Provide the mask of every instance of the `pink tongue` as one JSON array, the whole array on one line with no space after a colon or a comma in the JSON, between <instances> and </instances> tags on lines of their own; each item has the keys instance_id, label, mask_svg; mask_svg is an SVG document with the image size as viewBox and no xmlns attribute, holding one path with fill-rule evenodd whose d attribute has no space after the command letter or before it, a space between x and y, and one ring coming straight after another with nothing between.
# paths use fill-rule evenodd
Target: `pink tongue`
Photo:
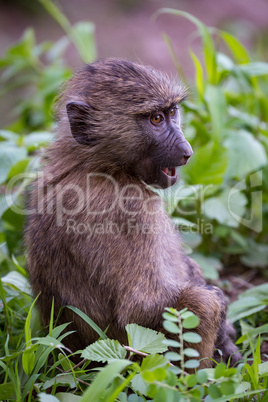
<instances>
[{"instance_id":1,"label":"pink tongue","mask_svg":"<svg viewBox=\"0 0 268 402\"><path fill-rule=\"evenodd\" d=\"M175 176L176 170L173 166L172 168L163 168L162 171L167 175L172 177Z\"/></svg>"}]
</instances>

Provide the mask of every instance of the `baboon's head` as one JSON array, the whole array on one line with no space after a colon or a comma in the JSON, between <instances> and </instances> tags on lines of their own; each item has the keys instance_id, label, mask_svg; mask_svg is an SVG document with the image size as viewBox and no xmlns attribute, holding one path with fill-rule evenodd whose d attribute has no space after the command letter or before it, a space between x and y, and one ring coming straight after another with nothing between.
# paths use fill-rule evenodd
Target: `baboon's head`
<instances>
[{"instance_id":1,"label":"baboon's head","mask_svg":"<svg viewBox=\"0 0 268 402\"><path fill-rule=\"evenodd\" d=\"M98 160L100 172L112 168L119 168L151 185L161 188L165 188L175 183L177 179L176 167L186 164L192 154L191 146L185 139L180 127L179 103L185 98L185 91L171 82L167 77L149 67L128 61L117 59L107 59L88 65L70 81L69 85L62 96L61 101L66 108L72 139L81 147L88 147L88 158Z\"/></svg>"}]
</instances>

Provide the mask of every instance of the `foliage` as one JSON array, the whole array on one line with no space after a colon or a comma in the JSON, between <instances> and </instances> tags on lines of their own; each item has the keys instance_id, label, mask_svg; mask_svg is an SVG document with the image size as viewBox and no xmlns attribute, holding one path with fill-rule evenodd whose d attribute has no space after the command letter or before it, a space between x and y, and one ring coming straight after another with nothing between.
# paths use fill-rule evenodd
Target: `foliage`
<instances>
[{"instance_id":1,"label":"foliage","mask_svg":"<svg viewBox=\"0 0 268 402\"><path fill-rule=\"evenodd\" d=\"M22 239L25 210L25 187L34 176L42 150L51 139L50 131L52 127L51 105L61 83L71 76L71 71L64 59L66 48L73 43L83 61L89 62L95 58L94 26L90 23L81 22L73 26L50 0L40 1L66 33L59 41L37 44L33 30L27 30L20 41L7 50L0 62L2 88L0 93L3 97L12 92L18 99L11 125L0 131L0 270L1 274L0 287L1 300L0 307L0 400L77 401L95 400L140 402L147 399L155 401L191 401L268 400L268 364L261 361L261 346L263 341L268 341L267 310L267 284L250 289L239 297L229 308L229 317L241 333L237 342L248 361L233 369L221 362L213 369L198 370L199 360L194 344L201 340L194 331L199 319L188 310L165 309L163 326L169 334L168 340L161 334L134 324L127 325L128 347L110 338L82 312L68 305L99 334L101 339L76 354L83 358L76 366L71 359L72 353L64 347L64 341L68 333L68 324L55 327L51 319L48 335L43 332L28 283ZM181 171L183 181L163 194L175 224L181 228L186 250L201 264L207 279L218 280L218 272L224 264L237 263L264 270L268 260L267 236L268 186L267 152L268 144L268 63L254 61L240 42L229 33L210 29L188 13L165 9L159 12L168 12L188 19L196 25L203 42L204 63L190 50L197 74L188 100L183 104L185 131L195 151L193 161ZM225 43L225 53L217 51L215 37ZM91 360L102 367L93 370L90 365ZM192 348L184 348L184 340L192 343ZM172 53L171 41L165 36L167 42ZM23 99L19 95L19 88L23 88ZM185 370L193 369L190 375Z\"/></svg>"},{"instance_id":2,"label":"foliage","mask_svg":"<svg viewBox=\"0 0 268 402\"><path fill-rule=\"evenodd\" d=\"M188 101L183 103L185 132L195 151L190 163L181 170L183 180L177 187L166 191L169 212L176 218L184 216L188 221L188 225L185 219L180 226L184 229L188 253L196 247L194 258L199 260L201 252L205 275L209 278L218 276L215 267L215 259L219 260L216 266L221 267L220 260L226 264L242 262L245 266L264 269L267 265L268 258L267 234L268 218L267 212L268 194L268 179L267 158L268 144L268 63L252 61L249 54L243 45L229 33L207 27L190 14L178 10L162 9L156 14L168 13L186 18L196 25L203 43L204 63L190 50L196 71L195 83ZM217 50L216 45L221 40L225 46L226 53ZM169 38L165 35L165 40L173 53Z\"/></svg>"},{"instance_id":3,"label":"foliage","mask_svg":"<svg viewBox=\"0 0 268 402\"><path fill-rule=\"evenodd\" d=\"M68 324L53 327L53 304L48 335L42 335L39 327L36 331L36 317L33 303L27 308L28 314L24 314L24 329L16 339L8 335L4 345L5 350L0 362L0 374L3 383L0 387L0 398L8 400L24 400L57 401L86 401L90 400L99 401L141 401L147 399L165 402L172 400L197 401L203 399L208 402L216 399L220 401L237 400L250 400L251 395L262 395L263 400L268 396L267 387L268 368L267 363L261 363L260 354L260 337L254 350L251 344L254 357L253 365L241 364L236 368L230 368L224 363L217 364L214 369L193 370L199 366L198 355L193 344L202 340L195 332L183 332L183 329L194 329L199 323L199 318L185 308L179 312L168 307L163 315L165 329L172 339L165 339L164 335L131 323L126 328L129 346L123 346L118 341L107 338L98 340L83 350L75 352L83 358L76 366L71 360L72 354L64 345L64 338L68 336ZM6 333L11 335L13 324L12 311L13 303L4 306L6 321ZM16 296L15 300L28 295L8 283L4 285L7 297L12 291ZM107 363L107 366L93 370L90 365L91 361ZM184 341L191 342L194 348L184 348ZM167 351L167 345L175 350L169 351L164 355L158 354ZM84 314L76 308L77 314L84 318ZM142 361L135 359L140 355L144 357ZM193 373L189 374L184 369L192 369ZM13 315L19 315L18 311Z\"/></svg>"}]
</instances>

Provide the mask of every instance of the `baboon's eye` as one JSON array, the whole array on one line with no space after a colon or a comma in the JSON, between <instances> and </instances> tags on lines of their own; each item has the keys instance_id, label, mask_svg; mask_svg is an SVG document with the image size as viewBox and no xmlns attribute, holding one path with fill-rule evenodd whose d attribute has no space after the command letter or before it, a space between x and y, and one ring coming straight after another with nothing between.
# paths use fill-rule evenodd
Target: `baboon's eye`
<instances>
[{"instance_id":1,"label":"baboon's eye","mask_svg":"<svg viewBox=\"0 0 268 402\"><path fill-rule=\"evenodd\" d=\"M170 115L172 118L175 114L175 110L176 112L175 108L172 108L170 111Z\"/></svg>"},{"instance_id":2,"label":"baboon's eye","mask_svg":"<svg viewBox=\"0 0 268 402\"><path fill-rule=\"evenodd\" d=\"M163 120L163 116L159 114L156 115L151 117L151 122L154 124L158 124Z\"/></svg>"}]
</instances>

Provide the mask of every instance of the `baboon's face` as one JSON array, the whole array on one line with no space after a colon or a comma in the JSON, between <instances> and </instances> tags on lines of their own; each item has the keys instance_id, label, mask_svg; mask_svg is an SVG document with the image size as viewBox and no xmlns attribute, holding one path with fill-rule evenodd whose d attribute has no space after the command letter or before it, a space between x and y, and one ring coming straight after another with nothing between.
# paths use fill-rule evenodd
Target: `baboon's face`
<instances>
[{"instance_id":1,"label":"baboon's face","mask_svg":"<svg viewBox=\"0 0 268 402\"><path fill-rule=\"evenodd\" d=\"M185 90L173 83L165 76L151 68L127 61L114 59L108 59L103 61L99 61L85 67L83 71L74 77L64 98L72 135L78 144L88 148L88 152L81 153L82 158L86 158L101 171L114 171L114 167L118 167L148 184L160 188L166 188L174 184L177 180L177 167L186 164L192 154L191 146L185 139L180 127L180 117L177 105L185 98L186 94Z\"/></svg>"},{"instance_id":2,"label":"baboon's face","mask_svg":"<svg viewBox=\"0 0 268 402\"><path fill-rule=\"evenodd\" d=\"M139 161L134 168L135 173L147 183L157 188L166 188L174 184L177 180L177 167L187 163L193 152L191 147L185 138L180 127L180 114L177 106L173 106L164 110L154 112L147 116L143 116L139 118L139 123L140 129L145 138L148 143L147 153Z\"/></svg>"},{"instance_id":3,"label":"baboon's face","mask_svg":"<svg viewBox=\"0 0 268 402\"><path fill-rule=\"evenodd\" d=\"M180 127L180 114L177 106L171 106L167 108L147 114L128 115L127 113L122 117L110 115L108 119L100 120L100 124L93 126L97 112L88 105L83 102L76 101L67 103L67 111L72 133L77 142L90 148L94 147L96 157L104 156L106 160L106 164L121 167L130 174L157 188L164 189L176 183L177 179L177 167L186 164L193 152L191 147L185 138ZM100 163L100 168L105 165Z\"/></svg>"}]
</instances>

